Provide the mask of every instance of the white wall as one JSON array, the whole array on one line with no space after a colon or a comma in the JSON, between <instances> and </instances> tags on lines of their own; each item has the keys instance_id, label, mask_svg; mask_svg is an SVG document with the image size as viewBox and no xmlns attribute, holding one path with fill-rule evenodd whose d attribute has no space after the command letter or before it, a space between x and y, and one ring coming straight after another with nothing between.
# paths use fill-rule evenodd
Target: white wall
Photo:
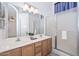
<instances>
[{"instance_id":1,"label":"white wall","mask_svg":"<svg viewBox=\"0 0 79 59\"><path fill-rule=\"evenodd\" d=\"M52 44L54 49L55 45L55 41L56 29L56 19L54 18L56 18L54 14L54 3L51 3L50 8L50 12L52 13L48 13L46 16L45 21L45 35L49 35L52 36L53 41L52 39L53 44L52 42Z\"/></svg>"}]
</instances>

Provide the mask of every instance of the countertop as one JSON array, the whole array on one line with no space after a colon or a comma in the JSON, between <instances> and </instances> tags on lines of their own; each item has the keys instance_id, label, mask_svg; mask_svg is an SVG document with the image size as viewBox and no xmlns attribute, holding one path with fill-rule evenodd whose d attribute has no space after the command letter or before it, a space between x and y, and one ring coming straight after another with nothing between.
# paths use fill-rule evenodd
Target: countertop
<instances>
[{"instance_id":1,"label":"countertop","mask_svg":"<svg viewBox=\"0 0 79 59\"><path fill-rule=\"evenodd\" d=\"M16 37L12 38L11 38L0 40L0 53L10 50L21 47L27 45L40 41L44 40L48 38L52 38L50 36L46 36L38 37L38 39L32 40L31 40L29 36L22 36L24 37L19 37L20 41L15 41L18 39Z\"/></svg>"}]
</instances>

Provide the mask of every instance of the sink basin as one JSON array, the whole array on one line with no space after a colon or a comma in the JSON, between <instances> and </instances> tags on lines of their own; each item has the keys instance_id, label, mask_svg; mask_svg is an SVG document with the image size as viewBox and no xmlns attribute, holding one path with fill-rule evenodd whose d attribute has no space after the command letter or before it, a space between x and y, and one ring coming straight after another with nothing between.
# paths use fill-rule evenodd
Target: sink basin
<instances>
[{"instance_id":1,"label":"sink basin","mask_svg":"<svg viewBox=\"0 0 79 59\"><path fill-rule=\"evenodd\" d=\"M35 40L39 38L30 37L31 40Z\"/></svg>"}]
</instances>

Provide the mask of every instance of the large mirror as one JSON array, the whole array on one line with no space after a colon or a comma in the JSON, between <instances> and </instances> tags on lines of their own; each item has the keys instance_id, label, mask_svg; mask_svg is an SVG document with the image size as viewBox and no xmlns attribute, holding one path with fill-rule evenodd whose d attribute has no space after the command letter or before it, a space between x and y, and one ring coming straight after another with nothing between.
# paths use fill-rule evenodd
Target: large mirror
<instances>
[{"instance_id":1,"label":"large mirror","mask_svg":"<svg viewBox=\"0 0 79 59\"><path fill-rule=\"evenodd\" d=\"M6 3L6 15L3 14L5 13L1 13L2 12L4 11L2 7L1 6L3 4L0 3L0 25L0 29L3 28L3 27L5 24L5 28L3 29L7 30L3 32L5 32L5 36L8 38L10 38L20 36L24 36L29 35L26 33L32 33L36 35L39 34L43 34L44 32L44 16L39 14L35 14L27 12L25 12L22 10L23 9L17 6L12 4L12 6L10 3ZM6 21L3 20L2 22L1 19L3 19L4 16L6 16Z\"/></svg>"}]
</instances>

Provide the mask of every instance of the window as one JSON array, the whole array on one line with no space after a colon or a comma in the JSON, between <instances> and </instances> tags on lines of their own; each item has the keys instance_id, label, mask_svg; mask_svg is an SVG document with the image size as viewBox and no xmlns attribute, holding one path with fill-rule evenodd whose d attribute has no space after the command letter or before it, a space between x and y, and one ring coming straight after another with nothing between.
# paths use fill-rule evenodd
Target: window
<instances>
[{"instance_id":1,"label":"window","mask_svg":"<svg viewBox=\"0 0 79 59\"><path fill-rule=\"evenodd\" d=\"M64 11L65 11L72 8L77 7L77 2L57 2L56 4L55 2L54 9L55 10L54 13L58 13Z\"/></svg>"}]
</instances>

